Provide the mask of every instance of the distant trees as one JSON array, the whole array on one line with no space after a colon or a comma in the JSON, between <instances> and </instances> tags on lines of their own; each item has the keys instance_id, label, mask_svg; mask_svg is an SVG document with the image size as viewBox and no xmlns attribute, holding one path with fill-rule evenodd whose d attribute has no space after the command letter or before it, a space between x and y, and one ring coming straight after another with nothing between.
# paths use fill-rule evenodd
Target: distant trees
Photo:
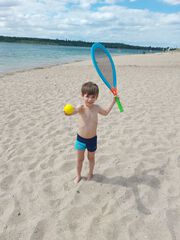
<instances>
[{"instance_id":1,"label":"distant trees","mask_svg":"<svg viewBox=\"0 0 180 240\"><path fill-rule=\"evenodd\" d=\"M93 43L93 42L80 41L66 40L53 39L39 38L20 37L14 37L4 36L0 36L0 42L10 42L23 43L40 44L59 45L63 46L67 46L86 47L91 47ZM165 48L155 47L148 46L150 47L128 45L121 43L112 43L102 42L102 44L106 47L110 48L123 49L133 49L151 51L165 51L169 49L169 47ZM171 48L170 50L172 50Z\"/></svg>"}]
</instances>

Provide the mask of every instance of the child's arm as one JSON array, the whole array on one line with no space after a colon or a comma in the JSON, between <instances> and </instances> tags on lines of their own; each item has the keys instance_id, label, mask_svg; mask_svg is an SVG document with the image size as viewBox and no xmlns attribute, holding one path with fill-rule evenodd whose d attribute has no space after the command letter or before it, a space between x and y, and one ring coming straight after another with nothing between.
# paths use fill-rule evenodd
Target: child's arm
<instances>
[{"instance_id":1,"label":"child's arm","mask_svg":"<svg viewBox=\"0 0 180 240\"><path fill-rule=\"evenodd\" d=\"M76 114L82 111L83 109L83 105L78 105L78 106L74 108L74 112L71 114L66 114L65 112L63 113L67 116L71 116Z\"/></svg>"},{"instance_id":2,"label":"child's arm","mask_svg":"<svg viewBox=\"0 0 180 240\"><path fill-rule=\"evenodd\" d=\"M115 102L115 97L114 97L112 102L108 108L106 109L101 108L103 107L98 106L98 113L102 115L107 116L112 109L116 101Z\"/></svg>"}]
</instances>

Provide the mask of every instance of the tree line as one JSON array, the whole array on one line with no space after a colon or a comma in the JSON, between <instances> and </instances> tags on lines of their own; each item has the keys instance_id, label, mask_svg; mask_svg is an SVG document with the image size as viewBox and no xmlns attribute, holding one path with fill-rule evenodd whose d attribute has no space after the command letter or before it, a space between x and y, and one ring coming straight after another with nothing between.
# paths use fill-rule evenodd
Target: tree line
<instances>
[{"instance_id":1,"label":"tree line","mask_svg":"<svg viewBox=\"0 0 180 240\"><path fill-rule=\"evenodd\" d=\"M93 42L80 41L70 40L49 39L45 38L39 38L21 37L14 37L4 36L0 36L0 42L7 42L22 43L41 44L56 45L67 46L86 47L91 47L93 43ZM141 46L137 46L120 43L113 43L105 42L101 42L104 46L108 48L123 49L134 49L138 50L155 51L165 51L170 49L171 50L175 50L168 47L164 48L160 47L154 47L148 46L150 47Z\"/></svg>"}]
</instances>

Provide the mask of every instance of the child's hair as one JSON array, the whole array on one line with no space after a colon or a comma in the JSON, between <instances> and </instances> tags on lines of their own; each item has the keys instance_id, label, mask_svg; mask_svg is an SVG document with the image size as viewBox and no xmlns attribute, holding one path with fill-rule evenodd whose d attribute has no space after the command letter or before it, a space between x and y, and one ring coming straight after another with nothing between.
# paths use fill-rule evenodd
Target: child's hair
<instances>
[{"instance_id":1,"label":"child's hair","mask_svg":"<svg viewBox=\"0 0 180 240\"><path fill-rule=\"evenodd\" d=\"M83 84L81 90L82 96L86 95L85 94L89 95L93 95L97 97L98 97L99 92L99 88L98 87L95 83L91 82L87 82Z\"/></svg>"}]
</instances>

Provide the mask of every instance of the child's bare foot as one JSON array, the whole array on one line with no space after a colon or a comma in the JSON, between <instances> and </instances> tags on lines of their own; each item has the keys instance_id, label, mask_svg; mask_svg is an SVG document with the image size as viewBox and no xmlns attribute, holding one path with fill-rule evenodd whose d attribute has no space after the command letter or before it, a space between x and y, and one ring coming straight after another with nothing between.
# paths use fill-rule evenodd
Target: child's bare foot
<instances>
[{"instance_id":1,"label":"child's bare foot","mask_svg":"<svg viewBox=\"0 0 180 240\"><path fill-rule=\"evenodd\" d=\"M81 176L77 176L74 181L76 184L80 182L81 178Z\"/></svg>"},{"instance_id":2,"label":"child's bare foot","mask_svg":"<svg viewBox=\"0 0 180 240\"><path fill-rule=\"evenodd\" d=\"M92 179L93 175L94 174L88 174L87 179L88 181Z\"/></svg>"}]
</instances>

